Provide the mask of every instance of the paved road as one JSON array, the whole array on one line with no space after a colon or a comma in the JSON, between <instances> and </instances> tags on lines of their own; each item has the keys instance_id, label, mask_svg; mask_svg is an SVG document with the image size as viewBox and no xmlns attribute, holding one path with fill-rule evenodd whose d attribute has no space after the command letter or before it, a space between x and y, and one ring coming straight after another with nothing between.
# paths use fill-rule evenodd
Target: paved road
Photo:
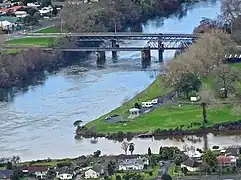
<instances>
[{"instance_id":1,"label":"paved road","mask_svg":"<svg viewBox=\"0 0 241 180\"><path fill-rule=\"evenodd\" d=\"M188 176L176 178L173 178L173 180L208 180L206 179L211 180L240 180L241 178L241 174L237 174L232 175L225 175L221 176L217 175L209 175L205 176L207 175L199 176Z\"/></svg>"}]
</instances>

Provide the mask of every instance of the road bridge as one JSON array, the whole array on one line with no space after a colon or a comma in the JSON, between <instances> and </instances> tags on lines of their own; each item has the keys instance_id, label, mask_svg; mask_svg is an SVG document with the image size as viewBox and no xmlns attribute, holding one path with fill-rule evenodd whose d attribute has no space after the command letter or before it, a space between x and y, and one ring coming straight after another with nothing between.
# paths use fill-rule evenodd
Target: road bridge
<instances>
[{"instance_id":1,"label":"road bridge","mask_svg":"<svg viewBox=\"0 0 241 180\"><path fill-rule=\"evenodd\" d=\"M151 59L151 54L150 50L158 50L159 57L159 61L162 62L163 60L163 54L164 50L182 50L186 48L192 44L199 36L198 34L170 34L152 33L130 32L120 32L116 33L108 32L99 32L97 33L33 33L17 34L18 38L34 38L38 37L47 38L57 38L68 37L66 38L72 37L75 39L75 43L89 44L85 42L99 42L101 45L101 47L92 47L94 46L86 47L80 47L71 49L69 48L44 48L45 50L50 51L56 51L75 52L82 51L97 52L97 64L98 62L102 63L105 62L105 51L112 51L112 58L117 60L117 51L141 51L141 58L143 63L149 64ZM146 41L144 47L121 47L119 42L124 40L133 41Z\"/></svg>"}]
</instances>

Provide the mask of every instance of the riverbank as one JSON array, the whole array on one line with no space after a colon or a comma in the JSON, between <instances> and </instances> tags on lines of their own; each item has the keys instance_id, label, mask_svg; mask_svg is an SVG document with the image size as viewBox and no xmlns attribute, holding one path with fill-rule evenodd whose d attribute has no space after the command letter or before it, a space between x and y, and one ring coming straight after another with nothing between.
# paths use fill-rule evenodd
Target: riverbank
<instances>
[{"instance_id":1,"label":"riverbank","mask_svg":"<svg viewBox=\"0 0 241 180\"><path fill-rule=\"evenodd\" d=\"M172 93L173 89L166 88L166 84L164 81L164 76L161 75L145 90L132 99L125 103L121 106L107 114L104 115L95 120L88 123L82 127L76 128L76 138L83 137L99 136L101 137L105 136L110 139L132 137L143 133L150 132L149 136L184 135L192 134L219 133L220 128L225 131L228 130L234 130L236 131L241 129L241 124L239 120L241 117L241 113L234 113L232 107L234 106L228 100L220 101L218 105L207 107L208 117L208 122L203 128L202 117L202 108L200 102L193 104L185 100L173 99L165 95ZM167 102L161 104L147 113L142 114L134 119L128 119L129 114L129 110L137 104L141 104L141 102L150 101L155 98L162 99L164 98ZM113 115L119 115L123 120L117 123L110 123L104 119ZM213 86L210 83L211 76L201 80L202 87L204 88ZM239 70L240 68L240 62L235 64L231 65ZM238 95L241 90L239 82L236 86ZM233 123L237 126L235 129Z\"/></svg>"}]
</instances>

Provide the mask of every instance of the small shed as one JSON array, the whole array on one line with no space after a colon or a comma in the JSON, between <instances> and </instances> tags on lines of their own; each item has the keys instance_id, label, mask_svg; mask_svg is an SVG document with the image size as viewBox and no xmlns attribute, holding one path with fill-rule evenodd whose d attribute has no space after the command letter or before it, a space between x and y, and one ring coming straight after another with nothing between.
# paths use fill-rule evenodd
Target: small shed
<instances>
[{"instance_id":1,"label":"small shed","mask_svg":"<svg viewBox=\"0 0 241 180\"><path fill-rule=\"evenodd\" d=\"M139 116L140 116L140 109L136 108L131 108L129 111L130 114L128 118L133 119Z\"/></svg>"}]
</instances>

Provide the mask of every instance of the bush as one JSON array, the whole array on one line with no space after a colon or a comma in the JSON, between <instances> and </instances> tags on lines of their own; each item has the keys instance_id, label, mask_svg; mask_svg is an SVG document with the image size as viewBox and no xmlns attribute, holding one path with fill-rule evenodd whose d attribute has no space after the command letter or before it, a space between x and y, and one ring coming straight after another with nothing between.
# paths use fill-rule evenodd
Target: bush
<instances>
[{"instance_id":1,"label":"bush","mask_svg":"<svg viewBox=\"0 0 241 180\"><path fill-rule=\"evenodd\" d=\"M67 161L65 162L61 162L56 164L58 168L59 166L59 168L67 166L69 167L73 164L72 163Z\"/></svg>"}]
</instances>

